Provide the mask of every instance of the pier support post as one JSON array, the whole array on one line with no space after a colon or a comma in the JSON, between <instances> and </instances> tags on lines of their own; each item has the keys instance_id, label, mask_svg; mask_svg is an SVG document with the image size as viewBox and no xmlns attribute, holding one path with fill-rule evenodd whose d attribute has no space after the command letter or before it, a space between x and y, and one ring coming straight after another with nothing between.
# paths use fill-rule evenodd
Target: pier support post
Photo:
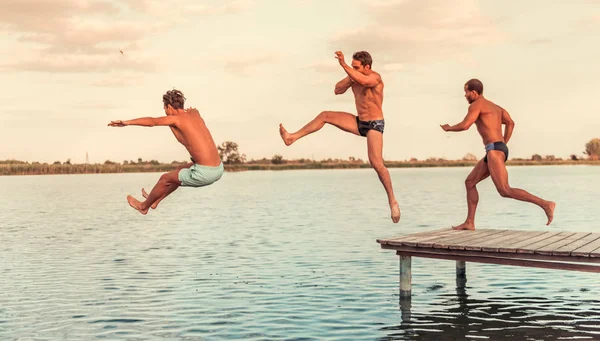
<instances>
[{"instance_id":1,"label":"pier support post","mask_svg":"<svg viewBox=\"0 0 600 341\"><path fill-rule=\"evenodd\" d=\"M411 288L412 284L411 277L411 256L400 255L400 298L411 298Z\"/></svg>"},{"instance_id":2,"label":"pier support post","mask_svg":"<svg viewBox=\"0 0 600 341\"><path fill-rule=\"evenodd\" d=\"M466 262L464 261L456 261L456 274L457 278L462 277L466 277Z\"/></svg>"},{"instance_id":3,"label":"pier support post","mask_svg":"<svg viewBox=\"0 0 600 341\"><path fill-rule=\"evenodd\" d=\"M458 292L464 292L464 287L465 289L467 279L466 278L466 262L464 261L456 261L456 283Z\"/></svg>"}]
</instances>

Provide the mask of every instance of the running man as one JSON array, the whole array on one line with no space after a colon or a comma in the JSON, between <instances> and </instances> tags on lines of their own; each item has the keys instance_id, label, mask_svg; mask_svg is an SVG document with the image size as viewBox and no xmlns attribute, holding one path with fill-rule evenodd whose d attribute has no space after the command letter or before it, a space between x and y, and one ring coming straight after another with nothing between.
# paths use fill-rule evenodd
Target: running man
<instances>
[{"instance_id":1,"label":"running man","mask_svg":"<svg viewBox=\"0 0 600 341\"><path fill-rule=\"evenodd\" d=\"M148 127L161 126L166 126L170 127L177 140L185 147L191 156L192 162L162 175L159 180L149 194L142 190L145 201L141 202L129 195L127 197L128 204L145 216L150 207L154 208L167 196L181 186L188 187L200 187L209 185L219 180L224 172L224 167L213 139L203 119L195 108L184 109L185 98L181 92L175 89L166 92L163 96L163 103L166 116L157 118L146 117L123 121L119 120L110 122L107 126L116 127L121 127L133 125Z\"/></svg>"},{"instance_id":2,"label":"running man","mask_svg":"<svg viewBox=\"0 0 600 341\"><path fill-rule=\"evenodd\" d=\"M507 145L514 128L514 122L506 110L483 97L483 83L477 79L471 79L464 85L465 97L470 104L467 115L462 122L452 126L445 124L441 126L444 131L457 132L467 130L474 122L485 146L486 154L484 158L478 162L466 179L468 213L465 223L452 228L458 230L475 230L474 219L479 197L476 185L490 175L496 188L501 196L535 204L543 209L548 219L546 226L552 223L555 206L555 202L545 200L535 196L524 190L517 188L511 188L508 183L508 176L505 164L509 153ZM502 124L506 125L503 136L502 132Z\"/></svg>"},{"instance_id":3,"label":"running man","mask_svg":"<svg viewBox=\"0 0 600 341\"><path fill-rule=\"evenodd\" d=\"M335 95L344 94L350 87L354 93L357 115L336 111L324 111L298 131L290 134L280 123L280 134L287 147L302 137L320 130L327 123L337 127L342 130L353 134L365 137L367 141L368 155L370 163L375 170L386 192L391 212L391 219L396 224L400 219L400 209L394 194L391 179L382 157L383 142L384 120L382 108L384 84L380 75L371 69L372 65L372 56L367 52L362 50L353 54L351 66L347 66L342 51L336 51L335 56L341 66L348 76L337 83L334 90Z\"/></svg>"}]
</instances>

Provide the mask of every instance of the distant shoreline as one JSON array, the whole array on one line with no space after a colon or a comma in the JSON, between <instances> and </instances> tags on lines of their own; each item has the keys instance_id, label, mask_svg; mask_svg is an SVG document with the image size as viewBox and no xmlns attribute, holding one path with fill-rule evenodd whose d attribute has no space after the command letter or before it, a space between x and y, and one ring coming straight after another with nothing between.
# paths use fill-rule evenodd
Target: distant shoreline
<instances>
[{"instance_id":1,"label":"distant shoreline","mask_svg":"<svg viewBox=\"0 0 600 341\"><path fill-rule=\"evenodd\" d=\"M3 161L0 165L0 176L21 175L81 174L128 173L143 173L166 172L176 169L181 163L162 164L158 163L132 164L66 164L26 163L22 162L16 163L10 163ZM306 162L287 162L279 164L267 163L255 163L251 162L238 164L225 164L225 170L230 172L253 171L311 170L326 169L352 169L371 168L370 163L358 162L317 162L310 161ZM477 161L467 161L458 160L454 161L392 161L384 162L387 168L425 168L448 167L473 167ZM526 160L509 160L506 166L548 166L587 165L600 166L600 160L542 160L538 161Z\"/></svg>"}]
</instances>

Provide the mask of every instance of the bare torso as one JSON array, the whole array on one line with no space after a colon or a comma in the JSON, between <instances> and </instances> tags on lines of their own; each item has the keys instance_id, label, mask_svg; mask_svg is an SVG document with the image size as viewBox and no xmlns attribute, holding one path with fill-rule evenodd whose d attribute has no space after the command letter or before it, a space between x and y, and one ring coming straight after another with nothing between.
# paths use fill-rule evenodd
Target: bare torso
<instances>
[{"instance_id":1,"label":"bare torso","mask_svg":"<svg viewBox=\"0 0 600 341\"><path fill-rule=\"evenodd\" d=\"M188 109L183 113L178 114L179 119L177 125L171 128L176 138L188 151L190 155L194 160L196 164L211 166L218 166L221 162L219 154L211 134L206 126L204 121L196 109Z\"/></svg>"},{"instance_id":2,"label":"bare torso","mask_svg":"<svg viewBox=\"0 0 600 341\"><path fill-rule=\"evenodd\" d=\"M356 82L352 83L352 88L355 98L355 103L357 110L357 114L360 120L364 121L375 120L379 120L383 119L383 113L382 108L384 84L382 80L374 87L366 87Z\"/></svg>"},{"instance_id":3,"label":"bare torso","mask_svg":"<svg viewBox=\"0 0 600 341\"><path fill-rule=\"evenodd\" d=\"M471 106L475 106L479 110L479 114L475 124L479 133L482 138L484 145L487 144L499 141L505 142L502 131L502 126L503 108L484 98L481 98L471 104Z\"/></svg>"}]
</instances>

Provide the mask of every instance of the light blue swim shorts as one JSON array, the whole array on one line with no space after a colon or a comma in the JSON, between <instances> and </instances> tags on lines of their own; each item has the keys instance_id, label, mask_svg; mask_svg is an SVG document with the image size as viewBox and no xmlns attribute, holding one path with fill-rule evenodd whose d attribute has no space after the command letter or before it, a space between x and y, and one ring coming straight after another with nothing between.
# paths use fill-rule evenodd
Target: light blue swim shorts
<instances>
[{"instance_id":1,"label":"light blue swim shorts","mask_svg":"<svg viewBox=\"0 0 600 341\"><path fill-rule=\"evenodd\" d=\"M178 178L181 183L181 186L188 187L201 187L209 185L219 180L224 172L224 167L222 162L219 166L209 166L194 164L189 168L182 168L178 174Z\"/></svg>"}]
</instances>

